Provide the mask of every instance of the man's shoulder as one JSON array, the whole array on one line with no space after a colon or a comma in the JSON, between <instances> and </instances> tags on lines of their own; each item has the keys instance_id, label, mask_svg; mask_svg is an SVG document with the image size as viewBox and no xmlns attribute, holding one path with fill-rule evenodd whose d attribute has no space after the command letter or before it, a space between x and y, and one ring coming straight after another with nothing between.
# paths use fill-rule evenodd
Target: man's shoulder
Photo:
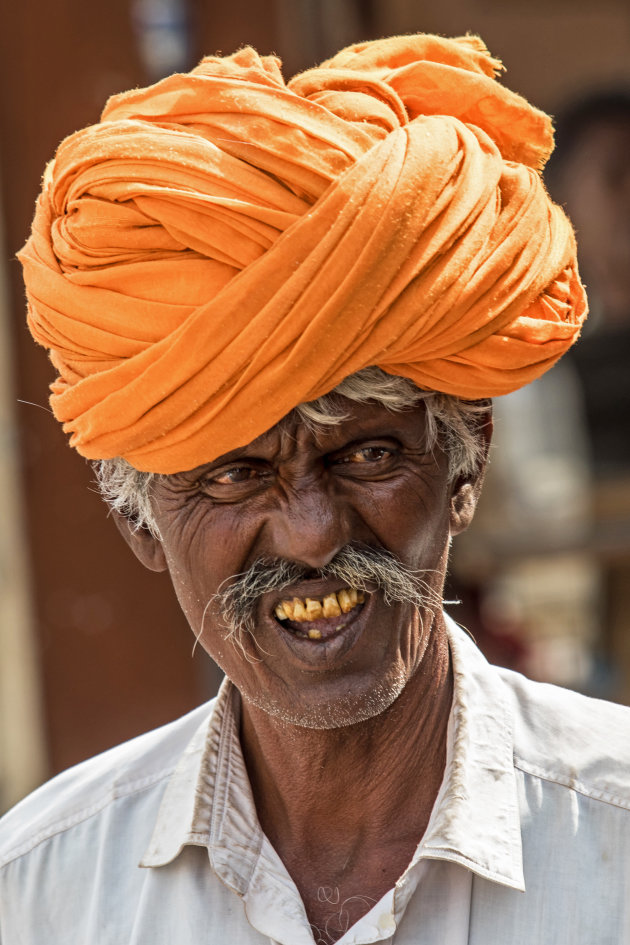
<instances>
[{"instance_id":1,"label":"man's shoulder","mask_svg":"<svg viewBox=\"0 0 630 945\"><path fill-rule=\"evenodd\" d=\"M591 697L554 685L532 681L516 673L501 668L500 672L509 696L514 726L514 765L527 774L564 786L592 798L630 810L630 708Z\"/></svg>"},{"instance_id":2,"label":"man's shoulder","mask_svg":"<svg viewBox=\"0 0 630 945\"><path fill-rule=\"evenodd\" d=\"M63 772L37 789L21 801L0 820L0 867L25 854L43 842L103 812L116 801L153 791L161 791L193 735L209 718L214 704L212 700L175 721L125 742Z\"/></svg>"}]
</instances>

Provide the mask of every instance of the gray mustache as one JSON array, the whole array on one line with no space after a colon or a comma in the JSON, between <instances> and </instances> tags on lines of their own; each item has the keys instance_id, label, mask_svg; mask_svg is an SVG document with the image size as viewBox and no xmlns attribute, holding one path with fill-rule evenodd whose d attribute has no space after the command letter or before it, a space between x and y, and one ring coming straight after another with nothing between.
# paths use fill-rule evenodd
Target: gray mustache
<instances>
[{"instance_id":1,"label":"gray mustache","mask_svg":"<svg viewBox=\"0 0 630 945\"><path fill-rule=\"evenodd\" d=\"M310 569L296 562L280 558L260 558L244 572L225 582L216 594L215 601L232 636L238 639L243 631L253 633L257 606L262 596L273 591L281 593L285 589L304 580L334 578L339 580L346 586L367 592L380 591L386 604L407 603L420 610L427 609L434 610L442 606L441 596L419 575L427 573L413 571L394 554L384 549L352 542L343 547L328 564L317 570Z\"/></svg>"}]
</instances>

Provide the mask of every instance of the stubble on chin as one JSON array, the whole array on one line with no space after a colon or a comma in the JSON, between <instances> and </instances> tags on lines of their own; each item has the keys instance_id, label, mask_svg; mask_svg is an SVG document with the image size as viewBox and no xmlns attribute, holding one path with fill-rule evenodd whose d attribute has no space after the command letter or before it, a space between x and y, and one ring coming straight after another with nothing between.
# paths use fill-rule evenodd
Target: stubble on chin
<instances>
[{"instance_id":1,"label":"stubble on chin","mask_svg":"<svg viewBox=\"0 0 630 945\"><path fill-rule=\"evenodd\" d=\"M355 693L350 692L340 696L333 696L327 701L323 699L316 704L310 704L298 693L282 699L275 698L267 691L249 692L240 692L244 703L253 707L284 724L315 730L332 730L346 727L364 722L379 715L388 709L399 697L407 684L409 677L402 665L397 665L383 678L375 682L367 692Z\"/></svg>"}]
</instances>

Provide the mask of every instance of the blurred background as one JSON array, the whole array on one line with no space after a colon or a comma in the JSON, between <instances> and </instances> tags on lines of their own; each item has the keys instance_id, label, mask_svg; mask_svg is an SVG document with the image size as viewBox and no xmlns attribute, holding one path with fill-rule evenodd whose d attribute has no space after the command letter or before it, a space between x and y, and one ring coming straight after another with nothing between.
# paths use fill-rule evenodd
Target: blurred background
<instances>
[{"instance_id":1,"label":"blurred background","mask_svg":"<svg viewBox=\"0 0 630 945\"><path fill-rule=\"evenodd\" d=\"M15 253L27 236L43 167L62 137L97 119L108 95L190 68L204 53L230 53L245 43L282 58L287 78L352 42L400 32L479 33L508 69L505 83L557 117L559 150L546 181L556 199L565 204L580 233L581 265L593 308L590 323L577 351L546 377L521 393L496 400L496 442L485 495L475 526L456 543L449 594L451 614L468 626L491 659L532 675L618 701L630 702L630 12L627 0L326 0L115 0L103 5L84 0L25 0L0 7L0 574L0 809L4 809L53 772L185 712L214 693L219 675L202 652L191 656L192 640L166 577L143 570L120 540L95 491L90 467L70 449L47 407L47 386L53 376L44 351L33 344L25 328L23 290Z\"/></svg>"}]
</instances>

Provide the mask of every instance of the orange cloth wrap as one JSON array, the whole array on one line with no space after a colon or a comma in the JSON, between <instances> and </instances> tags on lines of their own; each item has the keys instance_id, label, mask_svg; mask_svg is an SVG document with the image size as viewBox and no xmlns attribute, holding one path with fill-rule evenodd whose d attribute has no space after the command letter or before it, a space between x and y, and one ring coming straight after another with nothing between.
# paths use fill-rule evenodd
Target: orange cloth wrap
<instances>
[{"instance_id":1,"label":"orange cloth wrap","mask_svg":"<svg viewBox=\"0 0 630 945\"><path fill-rule=\"evenodd\" d=\"M578 336L586 311L571 225L546 194L539 173L553 146L550 119L493 79L499 65L475 36L448 40L421 34L356 45L284 84L278 60L245 48L228 58L208 57L189 74L172 76L151 87L112 97L99 123L65 139L47 170L30 238L21 254L29 303L29 326L36 340L48 347L58 374L50 403L78 451L89 459L122 456L138 469L166 473L192 468L254 439L298 404L328 392L346 376L372 364L412 379L419 386L472 399L507 393L532 380L553 364Z\"/></svg>"}]
</instances>

